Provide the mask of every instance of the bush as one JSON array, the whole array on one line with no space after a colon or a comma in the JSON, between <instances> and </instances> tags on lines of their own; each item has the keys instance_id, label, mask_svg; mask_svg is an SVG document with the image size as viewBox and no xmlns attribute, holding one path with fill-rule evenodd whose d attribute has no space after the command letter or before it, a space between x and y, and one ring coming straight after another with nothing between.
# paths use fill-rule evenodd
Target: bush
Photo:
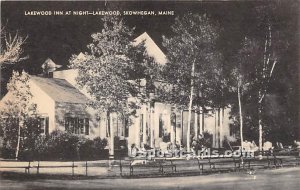
<instances>
[{"instance_id":1,"label":"bush","mask_svg":"<svg viewBox=\"0 0 300 190\"><path fill-rule=\"evenodd\" d=\"M1 147L1 157L5 159L10 159L15 158L15 150L11 148L3 147Z\"/></svg>"},{"instance_id":2,"label":"bush","mask_svg":"<svg viewBox=\"0 0 300 190\"><path fill-rule=\"evenodd\" d=\"M14 159L15 157L15 151L17 146L18 134L19 124L19 120L13 117L8 117L6 118L2 118L0 119L0 123L1 131L0 129L1 141L1 157L8 159ZM21 136L19 150L19 159L26 160L30 160L33 156L34 158L35 148L35 143L36 139L40 136L40 128L38 127L39 119L36 117L26 117L22 128L21 129Z\"/></svg>"},{"instance_id":3,"label":"bush","mask_svg":"<svg viewBox=\"0 0 300 190\"><path fill-rule=\"evenodd\" d=\"M107 140L99 137L92 140L85 137L81 135L77 135L57 130L53 132L47 136L43 135L36 135L35 131L26 130L29 131L21 138L19 155L19 159L28 161L31 160L86 160L107 159L109 155L108 150L104 150L107 145ZM7 159L15 159L15 143L8 140L2 140L0 149L1 157Z\"/></svg>"},{"instance_id":4,"label":"bush","mask_svg":"<svg viewBox=\"0 0 300 190\"><path fill-rule=\"evenodd\" d=\"M23 150L20 154L20 159L23 160L84 160L91 160L108 158L108 151L104 149L107 144L107 139L102 139L98 137L93 140L91 140L83 136L69 133L57 130L52 132L49 136L39 136L34 142L34 148L30 148L26 147Z\"/></svg>"},{"instance_id":5,"label":"bush","mask_svg":"<svg viewBox=\"0 0 300 190\"><path fill-rule=\"evenodd\" d=\"M121 140L120 137L116 136L115 138L114 136L114 149L115 147L114 155L116 159L119 159L124 157L128 155L128 151L127 142L125 139Z\"/></svg>"},{"instance_id":6,"label":"bush","mask_svg":"<svg viewBox=\"0 0 300 190\"><path fill-rule=\"evenodd\" d=\"M210 148L212 147L213 139L213 135L206 131L202 134L201 138L193 139L191 141L191 145L195 151L201 150L203 148Z\"/></svg>"},{"instance_id":7,"label":"bush","mask_svg":"<svg viewBox=\"0 0 300 190\"><path fill-rule=\"evenodd\" d=\"M107 159L109 157L109 153L108 149L105 149L105 148L107 145L108 144L107 139L102 139L99 137L97 137L93 140L94 144L94 151L95 159Z\"/></svg>"},{"instance_id":8,"label":"bush","mask_svg":"<svg viewBox=\"0 0 300 190\"><path fill-rule=\"evenodd\" d=\"M103 140L99 137L98 137L93 140L85 139L86 140L82 142L79 148L80 161L81 160L92 160L108 158L108 150L107 152L104 148L106 147L107 143L106 139L103 139Z\"/></svg>"}]
</instances>

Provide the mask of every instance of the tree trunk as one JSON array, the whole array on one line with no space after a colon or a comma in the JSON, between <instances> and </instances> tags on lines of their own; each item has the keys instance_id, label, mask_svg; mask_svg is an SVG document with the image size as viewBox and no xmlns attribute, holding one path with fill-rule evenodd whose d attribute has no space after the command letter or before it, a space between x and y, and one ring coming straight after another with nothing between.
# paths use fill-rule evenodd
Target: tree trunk
<instances>
[{"instance_id":1,"label":"tree trunk","mask_svg":"<svg viewBox=\"0 0 300 190\"><path fill-rule=\"evenodd\" d=\"M194 117L195 121L194 119L194 133L196 138L198 138L198 114L196 110L195 109Z\"/></svg>"},{"instance_id":2,"label":"tree trunk","mask_svg":"<svg viewBox=\"0 0 300 190\"><path fill-rule=\"evenodd\" d=\"M267 74L270 62L271 57L272 39L272 28L269 22L268 26L268 30L266 33L265 39L264 54L263 62L262 75L261 74L263 84L261 88L259 89L258 94L258 115L259 135L259 151L262 151L263 144L263 140L262 136L263 136L262 116L262 111L263 107L262 106L262 102L266 94L268 82L269 79L271 78L273 70L277 61L275 60L271 68L269 76L267 76Z\"/></svg>"},{"instance_id":3,"label":"tree trunk","mask_svg":"<svg viewBox=\"0 0 300 190\"><path fill-rule=\"evenodd\" d=\"M259 151L262 151L263 142L262 135L263 131L262 122L262 115L261 117L262 111L262 104L260 100L258 103L258 116L259 132ZM261 97L261 91L259 91L259 97Z\"/></svg>"},{"instance_id":4,"label":"tree trunk","mask_svg":"<svg viewBox=\"0 0 300 190\"><path fill-rule=\"evenodd\" d=\"M202 127L201 125L202 129L202 134L203 136L203 132L206 130L204 130L205 124L205 119L204 106L202 106L202 116L201 114L202 120Z\"/></svg>"},{"instance_id":5,"label":"tree trunk","mask_svg":"<svg viewBox=\"0 0 300 190\"><path fill-rule=\"evenodd\" d=\"M194 85L194 79L195 65L195 61L194 61L192 66L191 77L191 91L189 104L188 117L187 135L187 151L190 152L190 132L191 122L192 106L193 101Z\"/></svg>"},{"instance_id":6,"label":"tree trunk","mask_svg":"<svg viewBox=\"0 0 300 190\"><path fill-rule=\"evenodd\" d=\"M241 98L240 85L238 85L237 89L238 93L238 97L239 111L240 128L240 133L241 145L241 149L243 152L243 118L242 109Z\"/></svg>"},{"instance_id":7,"label":"tree trunk","mask_svg":"<svg viewBox=\"0 0 300 190\"><path fill-rule=\"evenodd\" d=\"M23 120L21 118L18 125L18 130L17 143L15 155L15 159L18 160L19 156L20 147L21 135L21 128L23 124Z\"/></svg>"},{"instance_id":8,"label":"tree trunk","mask_svg":"<svg viewBox=\"0 0 300 190\"><path fill-rule=\"evenodd\" d=\"M220 117L221 112L221 108L218 108L218 113L217 128L217 147L220 148L221 141L220 140L220 124L221 118L220 120L221 115Z\"/></svg>"},{"instance_id":9,"label":"tree trunk","mask_svg":"<svg viewBox=\"0 0 300 190\"><path fill-rule=\"evenodd\" d=\"M1 69L1 65L0 63L0 100L2 97L2 91L1 93L2 86L1 85L2 85L1 81L2 81Z\"/></svg>"}]
</instances>

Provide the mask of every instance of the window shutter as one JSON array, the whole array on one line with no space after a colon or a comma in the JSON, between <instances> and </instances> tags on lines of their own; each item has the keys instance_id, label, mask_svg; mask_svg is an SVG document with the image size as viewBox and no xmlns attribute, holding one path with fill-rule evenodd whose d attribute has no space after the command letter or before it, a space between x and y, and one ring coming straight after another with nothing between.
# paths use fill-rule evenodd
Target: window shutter
<instances>
[{"instance_id":1,"label":"window shutter","mask_svg":"<svg viewBox=\"0 0 300 190\"><path fill-rule=\"evenodd\" d=\"M89 135L89 118L85 118L85 123L84 121L85 127L85 135Z\"/></svg>"},{"instance_id":2,"label":"window shutter","mask_svg":"<svg viewBox=\"0 0 300 190\"><path fill-rule=\"evenodd\" d=\"M48 135L49 133L49 117L46 117L45 120L45 134Z\"/></svg>"},{"instance_id":3,"label":"window shutter","mask_svg":"<svg viewBox=\"0 0 300 190\"><path fill-rule=\"evenodd\" d=\"M128 123L128 119L126 118L124 123L125 127L125 137L128 137L129 133L129 129L128 126L129 128Z\"/></svg>"},{"instance_id":4,"label":"window shutter","mask_svg":"<svg viewBox=\"0 0 300 190\"><path fill-rule=\"evenodd\" d=\"M69 118L67 117L65 117L65 131L68 132L69 132Z\"/></svg>"},{"instance_id":5,"label":"window shutter","mask_svg":"<svg viewBox=\"0 0 300 190\"><path fill-rule=\"evenodd\" d=\"M76 134L80 134L79 131L79 118L75 118L73 119L74 121L74 133Z\"/></svg>"}]
</instances>

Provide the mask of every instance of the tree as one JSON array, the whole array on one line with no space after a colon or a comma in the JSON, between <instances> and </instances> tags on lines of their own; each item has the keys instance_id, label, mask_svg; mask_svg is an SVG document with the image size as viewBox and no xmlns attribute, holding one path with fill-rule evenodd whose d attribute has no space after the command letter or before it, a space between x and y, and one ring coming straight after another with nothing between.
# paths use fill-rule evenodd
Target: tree
<instances>
[{"instance_id":1,"label":"tree","mask_svg":"<svg viewBox=\"0 0 300 190\"><path fill-rule=\"evenodd\" d=\"M172 38L163 37L163 44L168 50L167 57L169 61L165 68L165 74L167 83L172 84L172 89L169 93L163 92L169 95L164 96L165 101L176 104L180 104L188 107L189 112L188 117L187 142L187 150L190 151L190 132L191 114L193 107L198 104L203 105L213 104L213 100L209 96L216 92L216 84L219 84L220 68L220 55L217 50L216 45L218 37L218 31L219 27L215 24L205 15L192 14L188 13L182 17L176 17L174 25L172 25L172 30L174 34ZM200 94L202 97L198 98Z\"/></svg>"},{"instance_id":2,"label":"tree","mask_svg":"<svg viewBox=\"0 0 300 190\"><path fill-rule=\"evenodd\" d=\"M133 35L134 28L129 28L125 25L123 20L121 20L116 17L105 17L101 20L104 22L103 30L98 33L92 34L93 42L88 45L89 52L84 54L84 59L77 59L76 55L73 56L70 61L72 68L79 70L79 75L77 78L79 85L86 88L88 92L92 95L93 99L92 105L96 108L104 111L125 113L129 114L131 106L128 103L128 97L137 97L142 94L138 89L140 84L136 83L143 77L146 77L147 73L154 73L147 69L152 63L152 59L146 56L145 51L141 45L135 47L131 42Z\"/></svg>"},{"instance_id":3,"label":"tree","mask_svg":"<svg viewBox=\"0 0 300 190\"><path fill-rule=\"evenodd\" d=\"M2 66L4 64L12 64L20 61L26 59L26 57L22 57L23 52L23 48L22 47L24 44L27 38L27 37L24 38L17 33L14 35L13 35L9 33L7 34L5 30L5 28L1 28L1 32L0 30L1 36L1 41L5 42L3 43L1 43L0 54L0 66Z\"/></svg>"},{"instance_id":4,"label":"tree","mask_svg":"<svg viewBox=\"0 0 300 190\"><path fill-rule=\"evenodd\" d=\"M15 144L15 158L18 159L19 155L21 139L21 131L24 126L24 122L26 122L26 120L30 115L34 114L36 109L34 105L31 101L32 96L29 84L30 76L24 71L21 73L14 71L12 76L7 86L9 93L11 96L4 104L6 105L2 107L0 111L1 127L3 131L4 137L5 138L12 142L12 144ZM7 125L7 122L13 124L11 125ZM17 130L13 128L17 126Z\"/></svg>"},{"instance_id":5,"label":"tree","mask_svg":"<svg viewBox=\"0 0 300 190\"><path fill-rule=\"evenodd\" d=\"M23 48L22 47L24 44L27 38L28 37L23 37L18 33L17 33L14 35L7 33L4 27L1 27L0 36L1 43L0 44L0 80L1 78L1 71L2 67L6 64L14 64L18 62L28 58L27 56L23 57L22 56L23 52ZM0 95L1 93L1 83L0 85Z\"/></svg>"},{"instance_id":6,"label":"tree","mask_svg":"<svg viewBox=\"0 0 300 190\"><path fill-rule=\"evenodd\" d=\"M102 31L91 35L93 42L88 45L89 52L85 53L83 59L79 59L74 55L70 61L71 68L78 69L79 74L76 80L80 86L85 88L92 97L91 105L96 109L107 113L107 117L110 117L110 113L115 112L121 114L121 117L128 120L130 116L135 115L135 111L147 98L146 93L141 88L140 82L142 78L148 78L156 73L157 64L154 63L153 59L147 56L143 43L135 47L132 42L134 32L134 28L130 28L126 26L123 20L118 17L105 17L102 19L103 23L103 27ZM108 126L110 128L111 142L110 146L113 150L113 141L114 141L112 128Z\"/></svg>"},{"instance_id":7,"label":"tree","mask_svg":"<svg viewBox=\"0 0 300 190\"><path fill-rule=\"evenodd\" d=\"M258 95L253 95L256 99L256 103L258 111L257 116L258 121L259 145L259 150L262 150L264 132L263 131L263 127L265 119L264 112L264 101L270 87L270 82L272 79L274 70L288 45L286 39L282 25L278 20L280 20L278 13L280 9L281 4L279 1L268 4L264 4L260 6L255 7L255 13L259 15L258 20L257 32L256 36L252 37L248 37L248 44L246 44L248 50L248 54L243 56L243 60L246 62L252 61L255 64L252 64L255 70L252 70L253 89L252 92L256 91Z\"/></svg>"},{"instance_id":8,"label":"tree","mask_svg":"<svg viewBox=\"0 0 300 190\"><path fill-rule=\"evenodd\" d=\"M239 124L239 133L241 145L241 150L243 150L244 132L244 120L243 122L244 115L243 106L243 102L246 102L242 100L244 95L248 93L250 87L254 85L253 80L253 72L255 72L255 66L256 60L250 59L249 56L253 53L258 53L254 51L257 50L257 44L256 44L248 38L245 38L241 45L240 49L236 53L236 54L232 60L231 65L229 70L230 74L226 77L228 88L233 95L237 97L238 112ZM234 105L236 101L230 103Z\"/></svg>"},{"instance_id":9,"label":"tree","mask_svg":"<svg viewBox=\"0 0 300 190\"><path fill-rule=\"evenodd\" d=\"M273 135L275 127L282 125L286 135L288 130L286 126L290 119L282 117L286 115L280 106L275 107L274 105L278 100L274 101L275 97L280 97L277 99L284 99L287 94L282 90L280 93L275 91L281 84L282 78L288 74L280 69L288 66L291 61L284 61L284 57L292 56L289 44L294 43L295 37L294 33L295 28L294 17L297 5L293 4L285 3L281 1L275 1L271 3L263 3L256 6L252 9L253 18L256 18L252 27L249 27L244 36L244 41L242 41L239 49L233 59L231 70L236 70L235 77L240 74L242 81L241 96L243 107L242 113L244 129L243 133L246 138L258 141L260 150L262 150L263 140L278 141ZM233 102L232 113L238 115L238 101ZM270 109L271 99L275 109ZM290 17L287 13L289 11L293 12ZM274 111L278 116L274 118ZM230 85L236 86L236 83ZM277 119L280 114L280 120ZM235 94L238 91L234 90ZM292 73L291 70L287 72Z\"/></svg>"},{"instance_id":10,"label":"tree","mask_svg":"<svg viewBox=\"0 0 300 190\"><path fill-rule=\"evenodd\" d=\"M273 5L269 6L262 7L262 10L257 10L263 14L263 22L262 27L264 27L265 34L264 37L263 54L263 55L260 62L261 62L260 66L258 69L257 78L260 84L259 86L260 86L258 90L258 113L259 135L259 150L262 150L263 138L263 127L262 114L263 108L262 103L264 99L267 92L268 86L274 70L279 58L278 52L280 43L278 37L277 40L275 35L275 41L274 38L273 24L271 19L273 19L271 13L274 9Z\"/></svg>"}]
</instances>

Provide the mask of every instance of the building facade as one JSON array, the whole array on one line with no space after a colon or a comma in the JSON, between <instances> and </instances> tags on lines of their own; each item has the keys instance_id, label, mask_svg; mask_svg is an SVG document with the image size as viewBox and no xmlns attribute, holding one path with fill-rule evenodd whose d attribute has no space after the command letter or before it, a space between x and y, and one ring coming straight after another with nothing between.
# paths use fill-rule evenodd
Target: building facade
<instances>
[{"instance_id":1,"label":"building facade","mask_svg":"<svg viewBox=\"0 0 300 190\"><path fill-rule=\"evenodd\" d=\"M229 109L210 109L204 114L201 109L192 112L190 134L187 134L188 120L188 110L179 110L176 106L159 102L154 102L142 105L140 109L136 110L136 116L131 118L130 124L119 117L117 113L102 113L88 106L91 96L83 89L78 88L75 78L78 74L78 70L68 69L70 70L53 71L49 77L30 76L30 89L33 95L32 102L36 104L37 110L41 118L44 118L44 133L50 133L55 130L68 131L80 135L84 135L89 138L99 137L108 139L109 144L110 154L114 155L114 149L119 149L114 146L116 138L125 142L129 152L131 147L134 145L139 148L147 147L163 149L167 143L179 144L186 148L188 141L188 137L192 139L206 132L212 134L212 145L216 148L222 147L223 139L230 136L230 128ZM166 59L163 53L146 32L135 40L134 43L145 42L146 49L149 53L159 64L166 64ZM8 94L0 101L3 103L11 98L9 91ZM78 55L79 59L83 54Z\"/></svg>"}]
</instances>

